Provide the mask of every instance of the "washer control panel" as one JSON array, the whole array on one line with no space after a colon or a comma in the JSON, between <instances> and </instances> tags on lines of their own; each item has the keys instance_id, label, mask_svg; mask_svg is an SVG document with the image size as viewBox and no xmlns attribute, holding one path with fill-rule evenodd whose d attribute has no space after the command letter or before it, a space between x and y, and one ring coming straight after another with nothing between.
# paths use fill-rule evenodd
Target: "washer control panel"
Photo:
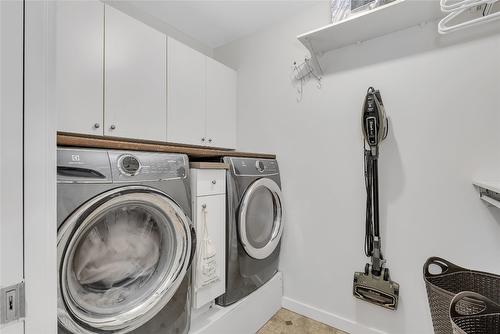
<instances>
[{"instance_id":1,"label":"washer control panel","mask_svg":"<svg viewBox=\"0 0 500 334\"><path fill-rule=\"evenodd\" d=\"M111 171L107 151L103 150L85 149L76 149L59 147L57 151L57 183L112 183L112 178Z\"/></svg>"},{"instance_id":2,"label":"washer control panel","mask_svg":"<svg viewBox=\"0 0 500 334\"><path fill-rule=\"evenodd\" d=\"M243 158L230 158L232 169L235 175L246 176L244 175L251 176L266 175L270 175L279 173L279 170L277 161L273 159L265 159Z\"/></svg>"},{"instance_id":3,"label":"washer control panel","mask_svg":"<svg viewBox=\"0 0 500 334\"><path fill-rule=\"evenodd\" d=\"M181 179L187 177L188 164L186 155L174 154L139 152L129 152L109 151L109 156L112 168L113 180L115 182L125 181L128 182L135 182L152 181L174 179Z\"/></svg>"},{"instance_id":4,"label":"washer control panel","mask_svg":"<svg viewBox=\"0 0 500 334\"><path fill-rule=\"evenodd\" d=\"M122 155L118 160L118 167L123 174L130 176L134 176L138 174L141 166L139 161L135 156L131 155Z\"/></svg>"},{"instance_id":5,"label":"washer control panel","mask_svg":"<svg viewBox=\"0 0 500 334\"><path fill-rule=\"evenodd\" d=\"M58 183L105 183L126 182L131 183L135 182L154 181L177 179L184 179L188 176L189 165L187 156L182 154L139 152L92 149L68 148L59 147L57 153L57 177Z\"/></svg>"}]
</instances>

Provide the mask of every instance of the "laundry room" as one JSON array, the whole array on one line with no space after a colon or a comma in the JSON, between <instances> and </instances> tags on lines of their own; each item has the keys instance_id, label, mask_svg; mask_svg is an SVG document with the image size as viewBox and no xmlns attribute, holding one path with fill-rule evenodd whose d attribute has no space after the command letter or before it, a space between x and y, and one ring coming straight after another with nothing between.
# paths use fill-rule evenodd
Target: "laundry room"
<instances>
[{"instance_id":1,"label":"laundry room","mask_svg":"<svg viewBox=\"0 0 500 334\"><path fill-rule=\"evenodd\" d=\"M0 334L500 334L500 154L496 151L500 140L500 0L0 0Z\"/></svg>"}]
</instances>

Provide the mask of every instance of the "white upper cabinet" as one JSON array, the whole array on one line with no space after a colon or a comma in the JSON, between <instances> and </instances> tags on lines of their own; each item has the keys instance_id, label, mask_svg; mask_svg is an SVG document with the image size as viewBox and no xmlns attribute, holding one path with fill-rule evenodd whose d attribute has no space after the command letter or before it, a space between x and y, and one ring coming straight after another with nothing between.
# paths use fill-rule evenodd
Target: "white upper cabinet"
<instances>
[{"instance_id":1,"label":"white upper cabinet","mask_svg":"<svg viewBox=\"0 0 500 334\"><path fill-rule=\"evenodd\" d=\"M168 92L167 97L168 101L167 138L168 142L226 148L236 148L236 72L224 65L196 51L172 38L168 38L167 74L168 78Z\"/></svg>"},{"instance_id":2,"label":"white upper cabinet","mask_svg":"<svg viewBox=\"0 0 500 334\"><path fill-rule=\"evenodd\" d=\"M56 12L55 25L55 62L56 66L55 79L56 109L58 121L58 130L68 132L96 135L103 135L103 82L104 4L99 1L57 1L55 8Z\"/></svg>"},{"instance_id":3,"label":"white upper cabinet","mask_svg":"<svg viewBox=\"0 0 500 334\"><path fill-rule=\"evenodd\" d=\"M224 148L236 148L236 118L237 76L236 71L173 39L116 9L97 0L60 1L56 1L55 52L55 87L58 122L58 131L85 134L170 142L184 144Z\"/></svg>"},{"instance_id":4,"label":"white upper cabinet","mask_svg":"<svg viewBox=\"0 0 500 334\"><path fill-rule=\"evenodd\" d=\"M162 33L107 5L105 9L105 86L104 95L105 135L140 139L166 141L166 89L166 36Z\"/></svg>"},{"instance_id":5,"label":"white upper cabinet","mask_svg":"<svg viewBox=\"0 0 500 334\"><path fill-rule=\"evenodd\" d=\"M236 119L237 97L237 75L235 71L224 65L210 58L207 58L206 78L207 86L207 102L206 106L207 110L206 135L211 146L226 148L236 148Z\"/></svg>"},{"instance_id":6,"label":"white upper cabinet","mask_svg":"<svg viewBox=\"0 0 500 334\"><path fill-rule=\"evenodd\" d=\"M167 72L168 80L168 92L167 96L168 100L167 141L177 143L197 145L203 145L207 142L205 134L206 112L206 84L205 80L206 62L206 56L171 38L168 38L168 53L167 58L168 68Z\"/></svg>"}]
</instances>

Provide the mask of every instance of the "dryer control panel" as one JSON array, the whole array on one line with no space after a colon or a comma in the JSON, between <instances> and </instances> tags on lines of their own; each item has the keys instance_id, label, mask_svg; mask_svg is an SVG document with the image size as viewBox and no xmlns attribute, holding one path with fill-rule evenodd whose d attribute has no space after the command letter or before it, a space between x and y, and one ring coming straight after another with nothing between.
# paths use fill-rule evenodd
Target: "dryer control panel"
<instances>
[{"instance_id":1,"label":"dryer control panel","mask_svg":"<svg viewBox=\"0 0 500 334\"><path fill-rule=\"evenodd\" d=\"M240 176L248 176L271 175L278 174L279 170L277 161L273 159L264 159L242 158L230 158L231 163L231 167L234 174Z\"/></svg>"}]
</instances>

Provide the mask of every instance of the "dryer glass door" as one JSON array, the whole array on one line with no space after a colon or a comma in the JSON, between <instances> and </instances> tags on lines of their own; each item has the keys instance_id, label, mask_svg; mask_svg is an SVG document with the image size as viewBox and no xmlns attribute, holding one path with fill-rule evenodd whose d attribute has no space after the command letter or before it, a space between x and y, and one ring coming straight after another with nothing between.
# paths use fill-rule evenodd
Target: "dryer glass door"
<instances>
[{"instance_id":1,"label":"dryer glass door","mask_svg":"<svg viewBox=\"0 0 500 334\"><path fill-rule=\"evenodd\" d=\"M191 226L189 220L178 206L168 196L150 188L134 186L115 189L88 202L76 211L61 227L58 234L59 286L59 322L69 330L78 328L80 333L110 332L115 333L126 333L144 324L158 313L172 297L186 274L191 255Z\"/></svg>"},{"instance_id":2,"label":"dryer glass door","mask_svg":"<svg viewBox=\"0 0 500 334\"><path fill-rule=\"evenodd\" d=\"M281 191L278 185L270 179L263 178L252 183L246 191L241 203L239 214L239 233L241 242L246 252L252 257L256 259L263 259L268 257L276 248L279 244L283 230L283 216L284 216Z\"/></svg>"}]
</instances>

